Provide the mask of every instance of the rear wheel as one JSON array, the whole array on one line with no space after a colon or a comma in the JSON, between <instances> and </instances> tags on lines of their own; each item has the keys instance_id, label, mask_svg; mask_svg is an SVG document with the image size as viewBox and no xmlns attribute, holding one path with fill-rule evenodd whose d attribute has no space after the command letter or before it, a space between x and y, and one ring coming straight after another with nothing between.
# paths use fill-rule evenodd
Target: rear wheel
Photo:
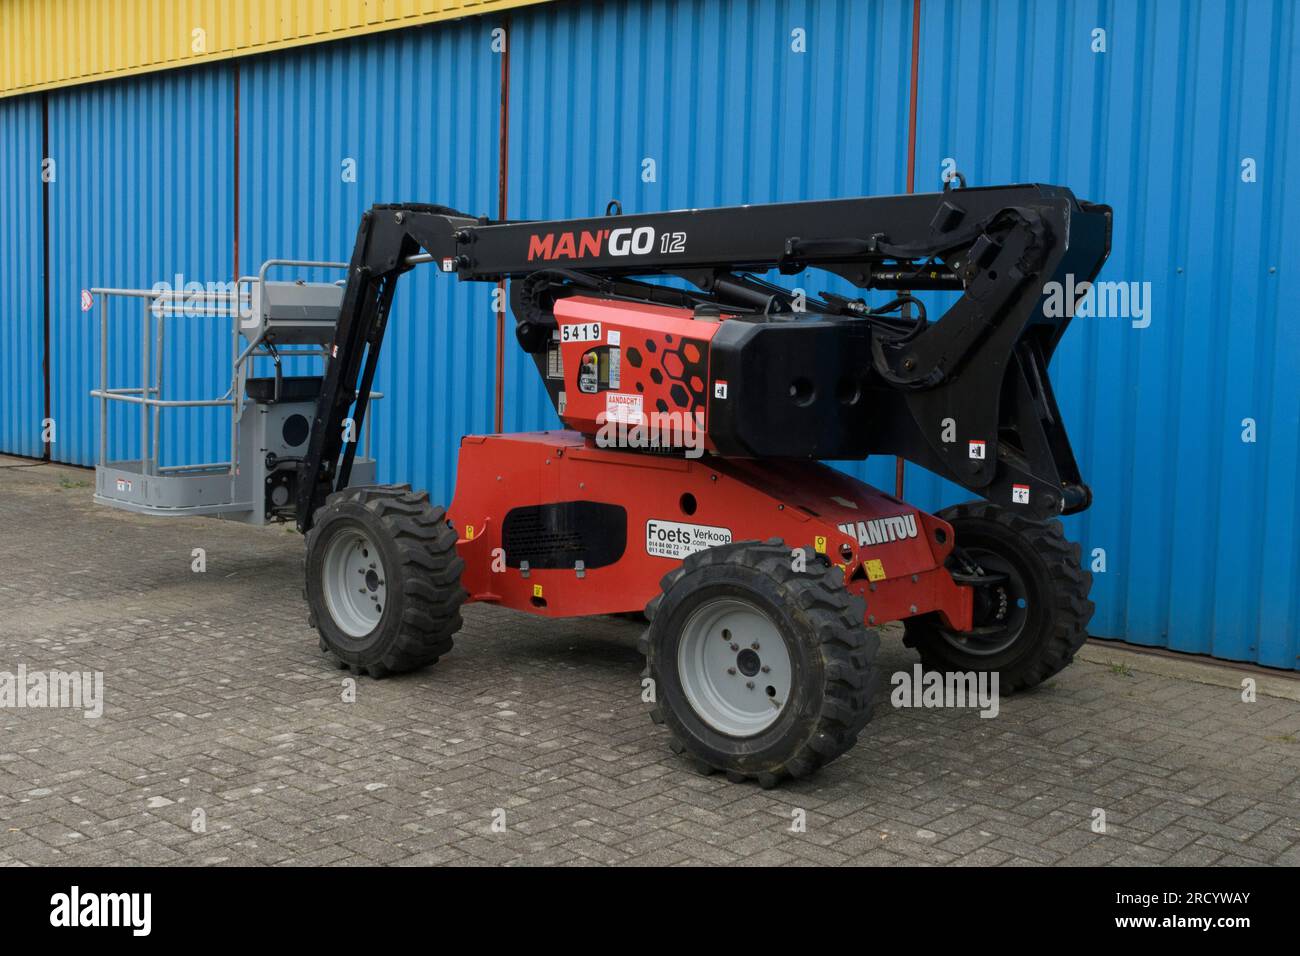
<instances>
[{"instance_id":1,"label":"rear wheel","mask_svg":"<svg viewBox=\"0 0 1300 956\"><path fill-rule=\"evenodd\" d=\"M803 777L851 748L870 716L878 635L863 626L864 603L844 590L842 573L807 553L807 571L794 572L790 548L776 541L734 543L694 554L662 580L662 593L646 608L651 624L641 642L654 692L653 719L670 729L672 750L691 757L704 771L722 770L733 780L752 778L769 787L786 777Z\"/></svg>"},{"instance_id":2,"label":"rear wheel","mask_svg":"<svg viewBox=\"0 0 1300 956\"><path fill-rule=\"evenodd\" d=\"M910 619L905 626L905 644L917 648L926 671L999 672L999 691L1008 693L1035 686L1066 667L1087 638L1087 626L1095 607L1088 597L1092 576L1080 567L1081 547L1066 540L1060 521L1037 522L984 500L954 506L936 514L953 526L955 547L948 564L957 579L975 583L974 628L967 633L946 628L933 616Z\"/></svg>"},{"instance_id":3,"label":"rear wheel","mask_svg":"<svg viewBox=\"0 0 1300 956\"><path fill-rule=\"evenodd\" d=\"M306 540L305 565L309 623L319 631L322 648L355 672L379 678L432 664L452 648L452 637L462 624L459 609L466 596L459 580L464 563L455 550L456 536L448 524L444 508L431 505L426 494L403 485L350 488L332 495L317 512Z\"/></svg>"}]
</instances>

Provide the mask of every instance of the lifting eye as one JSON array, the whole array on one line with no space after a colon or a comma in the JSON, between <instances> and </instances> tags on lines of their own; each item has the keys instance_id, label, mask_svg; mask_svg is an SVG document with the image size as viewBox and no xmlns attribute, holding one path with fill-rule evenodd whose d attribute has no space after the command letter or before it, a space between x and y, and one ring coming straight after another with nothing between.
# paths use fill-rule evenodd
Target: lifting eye
<instances>
[{"instance_id":1,"label":"lifting eye","mask_svg":"<svg viewBox=\"0 0 1300 956\"><path fill-rule=\"evenodd\" d=\"M685 515L694 515L697 509L697 500L693 494L687 492L682 495L679 501L680 508Z\"/></svg>"}]
</instances>

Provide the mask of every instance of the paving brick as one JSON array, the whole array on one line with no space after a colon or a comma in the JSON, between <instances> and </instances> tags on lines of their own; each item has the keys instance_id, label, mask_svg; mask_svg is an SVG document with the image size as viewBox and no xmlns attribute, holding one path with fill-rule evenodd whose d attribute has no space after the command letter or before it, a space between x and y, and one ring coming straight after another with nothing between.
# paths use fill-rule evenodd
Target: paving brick
<instances>
[{"instance_id":1,"label":"paving brick","mask_svg":"<svg viewBox=\"0 0 1300 956\"><path fill-rule=\"evenodd\" d=\"M1300 864L1300 704L1271 697L1247 705L1230 689L1078 662L1035 693L1006 699L994 720L968 712L893 709L884 693L859 746L814 777L770 791L697 774L671 752L639 702L638 626L617 618L548 621L485 606L468 606L456 649L431 669L385 681L359 680L354 704L341 700L346 674L320 654L301 599L301 541L294 533L214 522L147 520L92 506L88 489L62 487L59 477L90 480L85 472L48 467L0 471L0 670L91 670L105 674L103 717L49 709L0 710L0 865L46 864L543 865L929 865ZM880 651L884 674L910 670L916 659L890 631ZM190 550L201 545L209 554L206 574L190 572ZM790 833L794 810L805 811L807 832ZM1107 833L1090 829L1097 808L1107 812ZM506 831L491 830L496 809L505 810ZM206 829L191 829L195 809L205 812Z\"/></svg>"}]
</instances>

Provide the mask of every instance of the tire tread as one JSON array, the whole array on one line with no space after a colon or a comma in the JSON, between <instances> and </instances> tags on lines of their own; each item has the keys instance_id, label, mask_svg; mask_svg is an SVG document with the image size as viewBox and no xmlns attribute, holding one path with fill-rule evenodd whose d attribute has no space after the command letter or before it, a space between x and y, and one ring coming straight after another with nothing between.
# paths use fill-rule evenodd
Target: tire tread
<instances>
[{"instance_id":1,"label":"tire tread","mask_svg":"<svg viewBox=\"0 0 1300 956\"><path fill-rule=\"evenodd\" d=\"M879 645L879 634L864 626L865 602L845 589L843 575L837 567L823 564L820 556L806 548L806 572L797 572L792 568L791 550L778 539L765 542L743 541L711 548L688 556L681 566L663 577L661 593L647 605L646 614L651 623L638 643L647 663L641 675L650 678L654 669L655 618L668 592L701 569L730 563L764 572L806 616L817 638L825 675L821 708L805 741L776 767L711 766L703 754L691 752L687 742L674 731L661 702L650 707L652 721L670 726L670 748L676 753L688 752L694 761L724 772L731 781L754 779L766 790L789 778L806 777L852 747L870 718L877 677L874 661Z\"/></svg>"},{"instance_id":2,"label":"tire tread","mask_svg":"<svg viewBox=\"0 0 1300 956\"><path fill-rule=\"evenodd\" d=\"M350 487L331 495L317 513L312 529L308 532L304 560L304 573L307 565L306 555L319 545L319 530L327 513L348 504L360 505L372 513L400 554L399 566L384 570L395 591L400 594L403 604L393 636L375 659L362 662L347 660L332 647L325 632L321 630L321 645L345 667L359 674L379 678L430 666L453 648L453 637L463 624L459 610L468 596L459 582L464 564L456 550L457 534L448 526L444 507L431 505L426 491L412 491L409 484ZM308 625L319 629L319 619L326 613L323 609L309 610Z\"/></svg>"}]
</instances>

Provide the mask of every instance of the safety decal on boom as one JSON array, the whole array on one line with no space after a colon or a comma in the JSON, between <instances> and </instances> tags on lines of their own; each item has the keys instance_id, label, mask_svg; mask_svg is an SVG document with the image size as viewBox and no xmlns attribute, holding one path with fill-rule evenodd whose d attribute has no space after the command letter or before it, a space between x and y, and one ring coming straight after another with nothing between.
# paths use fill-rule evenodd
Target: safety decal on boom
<instances>
[{"instance_id":1,"label":"safety decal on boom","mask_svg":"<svg viewBox=\"0 0 1300 956\"><path fill-rule=\"evenodd\" d=\"M646 523L646 551L648 555L680 560L691 554L732 541L732 531L726 528L650 519Z\"/></svg>"}]
</instances>

